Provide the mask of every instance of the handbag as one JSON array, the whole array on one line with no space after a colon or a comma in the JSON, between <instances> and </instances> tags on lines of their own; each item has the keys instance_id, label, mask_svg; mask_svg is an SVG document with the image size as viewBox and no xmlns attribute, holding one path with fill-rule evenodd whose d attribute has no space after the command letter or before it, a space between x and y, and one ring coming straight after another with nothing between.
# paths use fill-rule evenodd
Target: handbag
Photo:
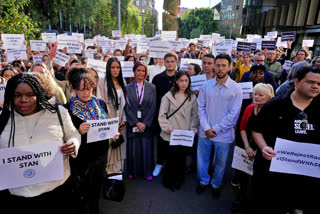
<instances>
[{"instance_id":1,"label":"handbag","mask_svg":"<svg viewBox=\"0 0 320 214\"><path fill-rule=\"evenodd\" d=\"M123 200L126 190L125 181L123 180L122 171L121 173L117 173L107 174L104 176L103 187L103 197L104 199L113 201L120 202ZM115 176L121 176L121 179L111 178ZM120 155L121 165L122 167L122 161L121 152L121 148L120 151Z\"/></svg>"},{"instance_id":2,"label":"handbag","mask_svg":"<svg viewBox=\"0 0 320 214\"><path fill-rule=\"evenodd\" d=\"M123 180L119 180L110 178L110 177L117 176L122 176L122 173L115 173L113 174L106 174L104 178L103 189L103 195L104 199L113 201L120 202L123 200L125 193L126 190L125 183Z\"/></svg>"}]
</instances>

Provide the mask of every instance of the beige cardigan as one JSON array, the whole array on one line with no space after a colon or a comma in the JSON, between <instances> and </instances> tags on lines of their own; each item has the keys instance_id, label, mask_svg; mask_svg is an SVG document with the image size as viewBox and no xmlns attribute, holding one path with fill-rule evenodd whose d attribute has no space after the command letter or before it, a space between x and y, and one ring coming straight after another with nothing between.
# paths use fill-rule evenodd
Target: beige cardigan
<instances>
[{"instance_id":1,"label":"beige cardigan","mask_svg":"<svg viewBox=\"0 0 320 214\"><path fill-rule=\"evenodd\" d=\"M111 146L109 147L107 164L107 168L106 170L108 174L115 173L119 173L124 170L123 169L123 165L124 161L126 158L126 131L125 127L121 132L121 136L122 134L125 140L125 141L120 147L121 149L118 148L113 150ZM107 107L108 113L108 117L110 118L119 117L119 125L122 121L126 121L126 117L124 111L125 103L125 98L123 93L122 93L120 106L118 111L116 109L108 95L107 83L106 83L105 79L100 77L99 80L98 85L98 89L100 93L100 97L105 101ZM109 146L112 141L113 140L109 140Z\"/></svg>"},{"instance_id":2,"label":"beige cardigan","mask_svg":"<svg viewBox=\"0 0 320 214\"><path fill-rule=\"evenodd\" d=\"M158 118L161 129L160 136L166 141L170 141L170 135L165 132L170 128L175 129L188 130L197 129L199 124L198 111L197 98L193 93L190 101L189 98L180 109L172 116L168 119L166 119L166 113L169 115L175 111L180 105L172 95L170 91L162 97Z\"/></svg>"}]
</instances>

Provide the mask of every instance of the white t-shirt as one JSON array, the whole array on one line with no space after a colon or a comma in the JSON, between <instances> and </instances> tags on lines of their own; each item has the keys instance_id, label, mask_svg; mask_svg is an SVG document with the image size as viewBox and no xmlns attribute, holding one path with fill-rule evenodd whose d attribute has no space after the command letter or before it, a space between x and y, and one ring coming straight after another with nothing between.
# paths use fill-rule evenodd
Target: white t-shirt
<instances>
[{"instance_id":1,"label":"white t-shirt","mask_svg":"<svg viewBox=\"0 0 320 214\"><path fill-rule=\"evenodd\" d=\"M164 71L165 69L166 71L165 66L153 65L148 67L149 82L152 83L152 79L158 74Z\"/></svg>"}]
</instances>

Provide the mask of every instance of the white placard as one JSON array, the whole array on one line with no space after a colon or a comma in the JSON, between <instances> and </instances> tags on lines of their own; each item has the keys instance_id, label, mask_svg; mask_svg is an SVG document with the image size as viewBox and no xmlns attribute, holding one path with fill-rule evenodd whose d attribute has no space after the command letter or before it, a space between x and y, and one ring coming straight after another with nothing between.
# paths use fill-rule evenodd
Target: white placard
<instances>
[{"instance_id":1,"label":"white placard","mask_svg":"<svg viewBox=\"0 0 320 214\"><path fill-rule=\"evenodd\" d=\"M197 90L199 91L202 86L206 81L207 79L206 80L206 75L204 74L201 75L197 75L189 77L191 78L191 91Z\"/></svg>"},{"instance_id":2,"label":"white placard","mask_svg":"<svg viewBox=\"0 0 320 214\"><path fill-rule=\"evenodd\" d=\"M288 47L287 42L288 41L283 41L282 43L281 38L282 37L278 37L277 40L276 46L278 47L282 47L281 46L285 48L288 48L287 45Z\"/></svg>"},{"instance_id":3,"label":"white placard","mask_svg":"<svg viewBox=\"0 0 320 214\"><path fill-rule=\"evenodd\" d=\"M116 40L115 47L115 49L125 50L127 43L127 41L125 40Z\"/></svg>"},{"instance_id":4,"label":"white placard","mask_svg":"<svg viewBox=\"0 0 320 214\"><path fill-rule=\"evenodd\" d=\"M70 57L67 55L58 51L57 50L56 55L54 59L54 62L57 64L63 66L61 67L65 67L65 66L68 61Z\"/></svg>"},{"instance_id":5,"label":"white placard","mask_svg":"<svg viewBox=\"0 0 320 214\"><path fill-rule=\"evenodd\" d=\"M232 46L233 45L225 45L223 46L214 46L212 50L212 54L215 56L219 55L220 54L227 54L231 56Z\"/></svg>"},{"instance_id":6,"label":"white placard","mask_svg":"<svg viewBox=\"0 0 320 214\"><path fill-rule=\"evenodd\" d=\"M277 138L274 149L276 156L272 158L270 167L270 171L283 173L296 174L308 176L313 177L320 178L320 145L316 144L297 142L292 141L279 138Z\"/></svg>"},{"instance_id":7,"label":"white placard","mask_svg":"<svg viewBox=\"0 0 320 214\"><path fill-rule=\"evenodd\" d=\"M174 40L170 40L166 41L169 43L169 50L174 51L180 52L180 46L181 42Z\"/></svg>"},{"instance_id":8,"label":"white placard","mask_svg":"<svg viewBox=\"0 0 320 214\"><path fill-rule=\"evenodd\" d=\"M118 117L116 118L107 119L99 120L90 120L86 121L88 122L90 126L89 130L87 134L87 143L90 143L99 141L113 138L118 132L119 119Z\"/></svg>"},{"instance_id":9,"label":"white placard","mask_svg":"<svg viewBox=\"0 0 320 214\"><path fill-rule=\"evenodd\" d=\"M235 146L234 149L233 159L232 164L232 168L234 168L244 172L250 175L253 175L253 166L254 160L250 160L245 150L237 146Z\"/></svg>"},{"instance_id":10,"label":"white placard","mask_svg":"<svg viewBox=\"0 0 320 214\"><path fill-rule=\"evenodd\" d=\"M42 42L43 41L48 42L55 43L57 39L56 33L41 33Z\"/></svg>"},{"instance_id":11,"label":"white placard","mask_svg":"<svg viewBox=\"0 0 320 214\"><path fill-rule=\"evenodd\" d=\"M124 61L125 57L123 56L113 56L116 57L120 62L123 61Z\"/></svg>"},{"instance_id":12,"label":"white placard","mask_svg":"<svg viewBox=\"0 0 320 214\"><path fill-rule=\"evenodd\" d=\"M82 43L76 42L70 42L72 43L67 43L67 53L74 54L81 54L82 52L83 47Z\"/></svg>"},{"instance_id":13,"label":"white placard","mask_svg":"<svg viewBox=\"0 0 320 214\"><path fill-rule=\"evenodd\" d=\"M118 37L119 39L121 36L121 31L119 30L113 30L112 33L112 37L114 38Z\"/></svg>"},{"instance_id":14,"label":"white placard","mask_svg":"<svg viewBox=\"0 0 320 214\"><path fill-rule=\"evenodd\" d=\"M72 33L73 38L74 37L77 37L79 42L83 43L84 39L84 34L82 33Z\"/></svg>"},{"instance_id":15,"label":"white placard","mask_svg":"<svg viewBox=\"0 0 320 214\"><path fill-rule=\"evenodd\" d=\"M170 145L180 145L190 147L192 147L194 140L194 133L193 131L185 130L181 130L175 129L171 132L170 141Z\"/></svg>"},{"instance_id":16,"label":"white placard","mask_svg":"<svg viewBox=\"0 0 320 214\"><path fill-rule=\"evenodd\" d=\"M144 54L146 53L149 48L149 44L148 40L144 40L140 41L137 45L137 53Z\"/></svg>"},{"instance_id":17,"label":"white placard","mask_svg":"<svg viewBox=\"0 0 320 214\"><path fill-rule=\"evenodd\" d=\"M0 84L0 105L3 105L4 101L4 97L6 85L6 83L2 83L4 84Z\"/></svg>"},{"instance_id":18,"label":"white placard","mask_svg":"<svg viewBox=\"0 0 320 214\"><path fill-rule=\"evenodd\" d=\"M134 77L133 68L134 65L132 61L120 61L121 65L121 68L123 77Z\"/></svg>"},{"instance_id":19,"label":"white placard","mask_svg":"<svg viewBox=\"0 0 320 214\"><path fill-rule=\"evenodd\" d=\"M156 36L149 38L149 42L154 41L156 41L161 40L161 36L159 35L157 36Z\"/></svg>"},{"instance_id":20,"label":"white placard","mask_svg":"<svg viewBox=\"0 0 320 214\"><path fill-rule=\"evenodd\" d=\"M149 46L150 50L149 57L160 58L164 58L165 54L169 52L169 43L165 41L155 40L157 41L150 41Z\"/></svg>"},{"instance_id":21,"label":"white placard","mask_svg":"<svg viewBox=\"0 0 320 214\"><path fill-rule=\"evenodd\" d=\"M314 40L303 40L302 45L302 47L313 47L314 43Z\"/></svg>"},{"instance_id":22,"label":"white placard","mask_svg":"<svg viewBox=\"0 0 320 214\"><path fill-rule=\"evenodd\" d=\"M267 32L268 39L269 38L277 38L278 32L277 31L273 31L271 32Z\"/></svg>"},{"instance_id":23,"label":"white placard","mask_svg":"<svg viewBox=\"0 0 320 214\"><path fill-rule=\"evenodd\" d=\"M89 68L93 68L98 72L102 73L106 73L106 67L107 63L103 61L99 60L92 59L88 58L87 63L87 67Z\"/></svg>"},{"instance_id":24,"label":"white placard","mask_svg":"<svg viewBox=\"0 0 320 214\"><path fill-rule=\"evenodd\" d=\"M212 37L212 35L200 35L200 39L203 40L210 40Z\"/></svg>"},{"instance_id":25,"label":"white placard","mask_svg":"<svg viewBox=\"0 0 320 214\"><path fill-rule=\"evenodd\" d=\"M37 64L41 64L42 62L42 56L40 55L33 55L33 65Z\"/></svg>"},{"instance_id":26,"label":"white placard","mask_svg":"<svg viewBox=\"0 0 320 214\"><path fill-rule=\"evenodd\" d=\"M86 47L90 46L94 46L94 42L93 39L86 39L85 42Z\"/></svg>"},{"instance_id":27,"label":"white placard","mask_svg":"<svg viewBox=\"0 0 320 214\"><path fill-rule=\"evenodd\" d=\"M220 36L220 34L218 33L212 33L211 37L214 39L217 38L221 37Z\"/></svg>"},{"instance_id":28,"label":"white placard","mask_svg":"<svg viewBox=\"0 0 320 214\"><path fill-rule=\"evenodd\" d=\"M97 51L93 49L88 49L90 50L85 50L85 56L91 59L94 59L94 53Z\"/></svg>"},{"instance_id":29,"label":"white placard","mask_svg":"<svg viewBox=\"0 0 320 214\"><path fill-rule=\"evenodd\" d=\"M61 34L57 35L57 40L60 41L76 42L78 42L79 38L76 36L70 36L66 34Z\"/></svg>"},{"instance_id":30,"label":"white placard","mask_svg":"<svg viewBox=\"0 0 320 214\"><path fill-rule=\"evenodd\" d=\"M161 35L162 40L176 40L177 36L177 31L163 31L162 30Z\"/></svg>"},{"instance_id":31,"label":"white placard","mask_svg":"<svg viewBox=\"0 0 320 214\"><path fill-rule=\"evenodd\" d=\"M181 57L180 70L187 71L187 68L190 63L194 63L199 65L201 69L202 65L202 60L198 59L182 58Z\"/></svg>"},{"instance_id":32,"label":"white placard","mask_svg":"<svg viewBox=\"0 0 320 214\"><path fill-rule=\"evenodd\" d=\"M243 99L251 99L250 94L254 93L253 92L253 82L240 82L242 83L238 83L241 88L242 88L243 94Z\"/></svg>"},{"instance_id":33,"label":"white placard","mask_svg":"<svg viewBox=\"0 0 320 214\"><path fill-rule=\"evenodd\" d=\"M49 143L32 144L16 147L4 148L0 149L0 190L19 187L24 186L63 179L64 176L63 171L63 155L60 150L60 146L62 145L62 142L47 142Z\"/></svg>"},{"instance_id":34,"label":"white placard","mask_svg":"<svg viewBox=\"0 0 320 214\"><path fill-rule=\"evenodd\" d=\"M2 49L6 49L6 50L10 49L15 50L19 50L26 49L26 45L24 43L25 39L24 34L1 34L1 39L3 42L3 44Z\"/></svg>"},{"instance_id":35,"label":"white placard","mask_svg":"<svg viewBox=\"0 0 320 214\"><path fill-rule=\"evenodd\" d=\"M292 68L293 62L288 60L285 60L283 68L286 70L291 70Z\"/></svg>"},{"instance_id":36,"label":"white placard","mask_svg":"<svg viewBox=\"0 0 320 214\"><path fill-rule=\"evenodd\" d=\"M30 40L31 51L46 51L46 43L45 41L37 40Z\"/></svg>"},{"instance_id":37,"label":"white placard","mask_svg":"<svg viewBox=\"0 0 320 214\"><path fill-rule=\"evenodd\" d=\"M17 59L24 60L28 60L27 56L26 51L25 49L21 50L7 50L6 52L7 58L7 62L10 63Z\"/></svg>"}]
</instances>

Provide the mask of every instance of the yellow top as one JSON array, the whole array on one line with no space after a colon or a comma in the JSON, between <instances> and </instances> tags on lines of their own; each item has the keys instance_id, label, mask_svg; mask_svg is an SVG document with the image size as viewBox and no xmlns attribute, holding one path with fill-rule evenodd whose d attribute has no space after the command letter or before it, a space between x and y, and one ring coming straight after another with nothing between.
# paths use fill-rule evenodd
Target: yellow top
<instances>
[{"instance_id":1,"label":"yellow top","mask_svg":"<svg viewBox=\"0 0 320 214\"><path fill-rule=\"evenodd\" d=\"M242 61L240 58L236 63L235 69L236 73L236 79L235 81L239 83L241 79L243 74L245 73L243 72L249 71L251 66L242 65Z\"/></svg>"}]
</instances>

